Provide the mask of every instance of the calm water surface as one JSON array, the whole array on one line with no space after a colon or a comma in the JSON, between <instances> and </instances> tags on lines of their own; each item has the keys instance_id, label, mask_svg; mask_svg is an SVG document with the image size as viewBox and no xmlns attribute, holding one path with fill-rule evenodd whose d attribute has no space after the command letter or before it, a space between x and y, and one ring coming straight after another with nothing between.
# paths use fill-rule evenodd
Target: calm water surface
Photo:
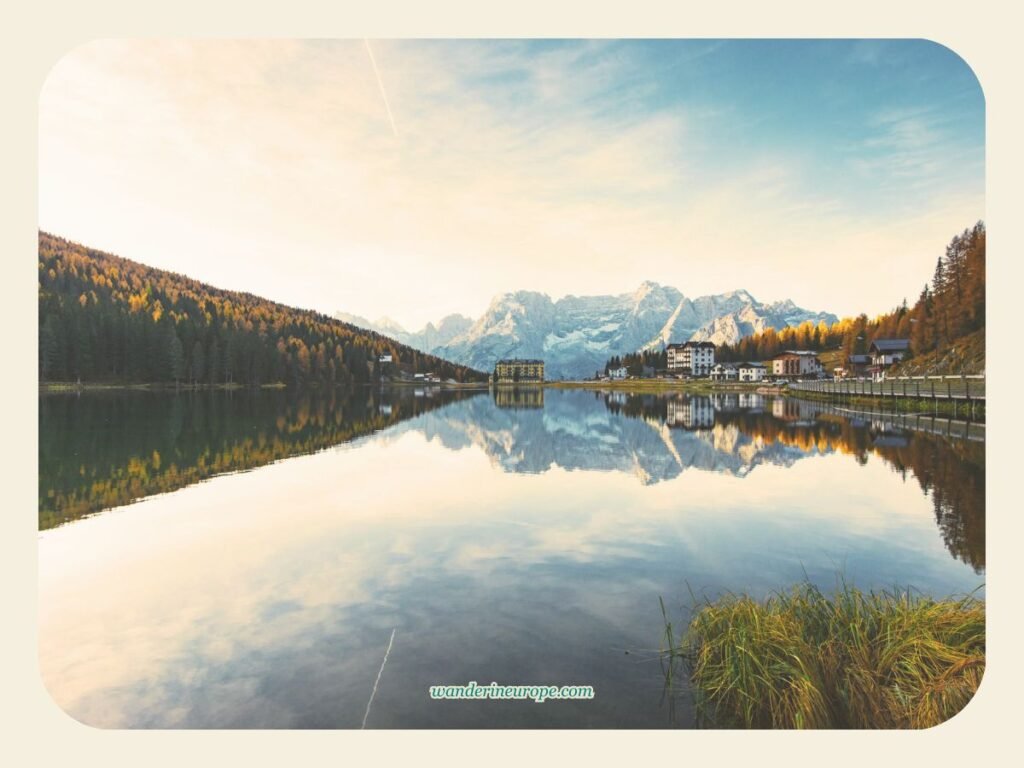
<instances>
[{"instance_id":1,"label":"calm water surface","mask_svg":"<svg viewBox=\"0 0 1024 768\"><path fill-rule=\"evenodd\" d=\"M659 596L681 624L692 593L712 597L727 590L763 595L805 578L831 589L839 572L861 588L907 586L938 596L975 590L984 580L984 443L898 429L888 420L830 413L813 404L744 395L698 397L541 390L460 393L409 391L325 396L279 392L53 395L40 398L40 661L45 684L61 708L86 724L111 727L326 728L481 727L691 727L694 716L685 690L667 695L657 651L664 635ZM593 701L431 701L428 686L469 683L593 685Z\"/></svg>"}]
</instances>

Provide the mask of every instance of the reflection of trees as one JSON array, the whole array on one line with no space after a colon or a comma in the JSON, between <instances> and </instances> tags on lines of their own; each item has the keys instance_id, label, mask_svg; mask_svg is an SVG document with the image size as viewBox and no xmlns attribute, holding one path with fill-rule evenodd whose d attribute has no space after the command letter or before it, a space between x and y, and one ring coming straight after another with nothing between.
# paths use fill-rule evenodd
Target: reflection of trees
<instances>
[{"instance_id":1,"label":"reflection of trees","mask_svg":"<svg viewBox=\"0 0 1024 768\"><path fill-rule=\"evenodd\" d=\"M928 433L896 429L882 422L829 414L807 401L775 399L766 403L753 401L746 410L736 399L680 395L638 395L615 399L608 395L604 402L611 411L632 417L660 420L674 427L670 414L697 412L712 408L715 427L732 425L753 438L795 447L806 453L842 453L850 455L861 465L873 454L905 477L908 471L916 478L923 491L930 492L940 533L949 552L981 573L985 566L985 448L983 443L952 439Z\"/></svg>"},{"instance_id":2,"label":"reflection of trees","mask_svg":"<svg viewBox=\"0 0 1024 768\"><path fill-rule=\"evenodd\" d=\"M199 391L174 395L146 392L94 393L40 397L39 528L46 529L113 506L119 506L153 494L175 490L219 474L250 469L296 455L307 454L363 436L442 405L465 394L450 391L437 398L417 398L406 392L385 397L365 389L349 393L333 390L317 392L271 391Z\"/></svg>"}]
</instances>

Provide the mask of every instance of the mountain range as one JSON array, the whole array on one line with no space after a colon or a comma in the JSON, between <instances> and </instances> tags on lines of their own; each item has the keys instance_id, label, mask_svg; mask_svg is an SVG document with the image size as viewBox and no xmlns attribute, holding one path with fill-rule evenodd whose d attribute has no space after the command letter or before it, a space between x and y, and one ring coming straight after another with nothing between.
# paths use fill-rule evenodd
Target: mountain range
<instances>
[{"instance_id":1,"label":"mountain range","mask_svg":"<svg viewBox=\"0 0 1024 768\"><path fill-rule=\"evenodd\" d=\"M475 320L455 313L412 333L387 317L374 321L338 312L337 319L388 335L409 346L479 370L492 370L495 361L505 357L538 358L545 360L548 379L588 377L603 368L609 357L645 349L660 349L670 343L703 339L718 344L731 343L769 327L795 326L807 320L829 324L837 321L835 314L802 309L789 300L762 304L745 290L688 299L676 288L645 281L634 292L615 295L569 296L553 301L546 293L519 291L497 295L483 315Z\"/></svg>"}]
</instances>

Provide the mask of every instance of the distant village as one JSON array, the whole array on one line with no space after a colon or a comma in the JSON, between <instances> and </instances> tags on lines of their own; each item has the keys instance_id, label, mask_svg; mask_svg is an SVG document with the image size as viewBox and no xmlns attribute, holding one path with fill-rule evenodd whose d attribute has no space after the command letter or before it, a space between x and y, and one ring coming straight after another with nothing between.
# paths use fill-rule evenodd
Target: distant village
<instances>
[{"instance_id":1,"label":"distant village","mask_svg":"<svg viewBox=\"0 0 1024 768\"><path fill-rule=\"evenodd\" d=\"M716 362L716 345L707 341L691 341L669 344L666 349L667 368L659 370L645 364L639 372L630 370L624 365L610 368L603 374L599 373L594 377L598 380L618 381L630 379L706 379L711 381L756 383L828 379L869 379L880 382L892 366L905 358L910 348L909 339L892 338L873 340L867 353L849 355L842 365L827 372L817 352L809 350L786 350L765 361L731 362ZM491 379L492 384L542 383L545 379L543 360L510 358L497 361Z\"/></svg>"}]
</instances>

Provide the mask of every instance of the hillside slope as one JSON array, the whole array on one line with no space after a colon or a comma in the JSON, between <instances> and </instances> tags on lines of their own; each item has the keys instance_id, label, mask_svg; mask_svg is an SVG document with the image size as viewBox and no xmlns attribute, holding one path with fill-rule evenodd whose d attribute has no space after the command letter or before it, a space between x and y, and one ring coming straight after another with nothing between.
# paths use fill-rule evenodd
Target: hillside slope
<instances>
[{"instance_id":1,"label":"hillside slope","mask_svg":"<svg viewBox=\"0 0 1024 768\"><path fill-rule=\"evenodd\" d=\"M115 383L149 383L236 384L252 386L275 382L291 384L347 384L368 382L381 371L376 362L383 353L392 355L392 370L435 373L442 378L460 381L485 381L487 375L421 352L384 336L309 310L296 309L250 294L216 288L185 276L153 268L40 232L38 259L39 293L39 381L73 381Z\"/></svg>"},{"instance_id":2,"label":"hillside slope","mask_svg":"<svg viewBox=\"0 0 1024 768\"><path fill-rule=\"evenodd\" d=\"M899 376L978 374L985 374L985 331L982 329L965 336L957 338L941 349L915 356L894 367L890 375Z\"/></svg>"}]
</instances>

